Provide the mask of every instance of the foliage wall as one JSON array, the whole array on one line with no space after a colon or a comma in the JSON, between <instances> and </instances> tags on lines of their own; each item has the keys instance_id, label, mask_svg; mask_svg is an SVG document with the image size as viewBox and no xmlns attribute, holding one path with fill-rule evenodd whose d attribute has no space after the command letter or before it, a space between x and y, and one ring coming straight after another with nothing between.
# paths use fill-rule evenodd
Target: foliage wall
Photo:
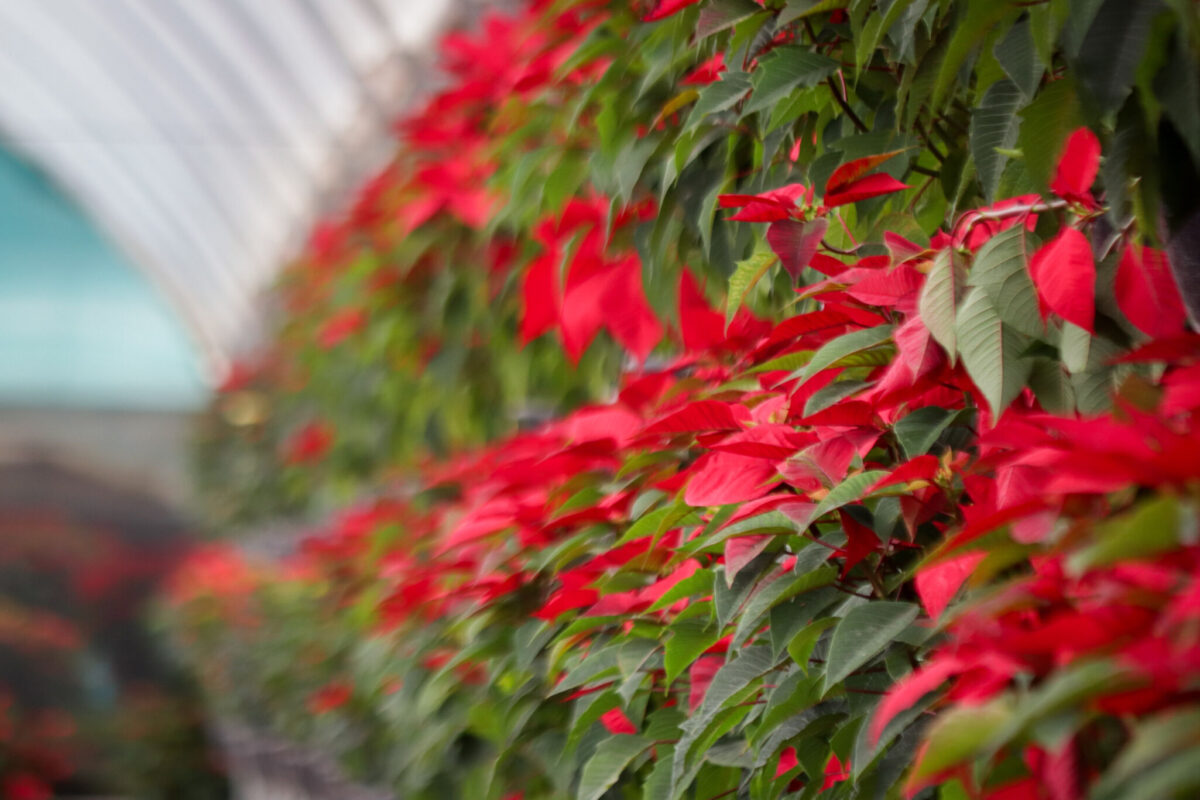
<instances>
[{"instance_id":1,"label":"foliage wall","mask_svg":"<svg viewBox=\"0 0 1200 800\"><path fill-rule=\"evenodd\" d=\"M655 3L537 2L443 43L450 86L399 125L400 152L344 218L322 227L279 289L284 321L274 350L232 378L213 415L203 462L215 506L230 521L335 504L351 490L374 498L339 513L287 564L261 564L215 549L177 576L170 608L180 646L225 712L340 754L349 772L407 797L1106 797L1188 796L1196 791L1200 606L1197 534L1200 337L1185 328L1196 315L1197 170L1200 165L1200 24L1189 2L982 3L927 0L660 0Z\"/></svg>"}]
</instances>

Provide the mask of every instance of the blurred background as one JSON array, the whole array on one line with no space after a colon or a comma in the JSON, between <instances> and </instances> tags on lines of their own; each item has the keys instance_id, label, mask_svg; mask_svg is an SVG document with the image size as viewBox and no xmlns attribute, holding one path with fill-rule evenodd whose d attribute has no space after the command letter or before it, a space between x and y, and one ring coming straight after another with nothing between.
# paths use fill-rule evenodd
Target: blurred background
<instances>
[{"instance_id":1,"label":"blurred background","mask_svg":"<svg viewBox=\"0 0 1200 800\"><path fill-rule=\"evenodd\" d=\"M213 798L227 797L226 767L199 714L192 690L159 649L145 607L161 578L203 535L188 466L195 421L239 359L260 344L270 315L264 291L304 241L316 220L345 204L352 189L388 161L394 150L393 123L400 111L437 86L431 51L441 32L471 23L479 9L467 0L107 0L4 0L0 5L0 586L0 798L82 797Z\"/></svg>"}]
</instances>

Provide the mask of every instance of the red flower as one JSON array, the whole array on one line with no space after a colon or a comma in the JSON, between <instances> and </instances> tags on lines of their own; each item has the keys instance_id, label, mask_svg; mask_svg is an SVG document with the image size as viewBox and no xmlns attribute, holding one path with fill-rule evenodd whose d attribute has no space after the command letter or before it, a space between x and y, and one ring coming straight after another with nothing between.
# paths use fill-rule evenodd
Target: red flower
<instances>
[{"instance_id":1,"label":"red flower","mask_svg":"<svg viewBox=\"0 0 1200 800\"><path fill-rule=\"evenodd\" d=\"M1094 334L1095 293L1096 273L1091 247L1085 235L1074 228L1064 227L1059 234L1034 254L1029 265L1029 272L1044 306L1068 321Z\"/></svg>"},{"instance_id":2,"label":"red flower","mask_svg":"<svg viewBox=\"0 0 1200 800\"><path fill-rule=\"evenodd\" d=\"M636 734L638 729L623 711L618 707L610 710L601 715L600 721L609 732L615 735L620 734Z\"/></svg>"},{"instance_id":3,"label":"red flower","mask_svg":"<svg viewBox=\"0 0 1200 800\"><path fill-rule=\"evenodd\" d=\"M797 183L764 192L758 195L730 194L719 195L718 201L721 208L743 208L729 219L733 220L753 222L772 222L801 216L801 210L797 202L803 197L805 207L812 201L813 189Z\"/></svg>"},{"instance_id":4,"label":"red flower","mask_svg":"<svg viewBox=\"0 0 1200 800\"><path fill-rule=\"evenodd\" d=\"M285 447L285 461L289 464L296 465L310 463L321 459L329 450L333 441L333 431L329 426L318 421L309 423L298 430L288 441Z\"/></svg>"},{"instance_id":5,"label":"red flower","mask_svg":"<svg viewBox=\"0 0 1200 800\"><path fill-rule=\"evenodd\" d=\"M662 19L677 13L685 8L700 1L698 0L656 0L650 11L645 14L641 19L645 22L650 22Z\"/></svg>"},{"instance_id":6,"label":"red flower","mask_svg":"<svg viewBox=\"0 0 1200 800\"><path fill-rule=\"evenodd\" d=\"M822 784L821 791L824 791L830 788L835 784L849 779L851 774L851 764L849 760L844 763L840 761L836 755L831 755L825 769L824 779Z\"/></svg>"},{"instance_id":7,"label":"red flower","mask_svg":"<svg viewBox=\"0 0 1200 800\"><path fill-rule=\"evenodd\" d=\"M1099 140L1091 130L1085 127L1081 127L1073 132L1068 138L1050 187L1055 194L1064 199L1081 204L1089 208L1094 208L1097 204L1089 191L1098 172L1101 149Z\"/></svg>"},{"instance_id":8,"label":"red flower","mask_svg":"<svg viewBox=\"0 0 1200 800\"><path fill-rule=\"evenodd\" d=\"M41 779L27 773L18 773L5 777L3 781L3 800L50 800L53 795L52 790Z\"/></svg>"},{"instance_id":9,"label":"red flower","mask_svg":"<svg viewBox=\"0 0 1200 800\"><path fill-rule=\"evenodd\" d=\"M327 350L332 348L366 326L367 314L362 308L349 308L341 311L328 318L322 326L318 334L317 339L321 347Z\"/></svg>"},{"instance_id":10,"label":"red flower","mask_svg":"<svg viewBox=\"0 0 1200 800\"><path fill-rule=\"evenodd\" d=\"M353 692L351 687L343 682L333 681L320 688L309 697L308 708L313 714L322 714L327 713L343 706L350 700Z\"/></svg>"},{"instance_id":11,"label":"red flower","mask_svg":"<svg viewBox=\"0 0 1200 800\"><path fill-rule=\"evenodd\" d=\"M723 52L718 52L714 56L698 65L681 81L682 85L707 85L720 80L720 73L726 69Z\"/></svg>"}]
</instances>

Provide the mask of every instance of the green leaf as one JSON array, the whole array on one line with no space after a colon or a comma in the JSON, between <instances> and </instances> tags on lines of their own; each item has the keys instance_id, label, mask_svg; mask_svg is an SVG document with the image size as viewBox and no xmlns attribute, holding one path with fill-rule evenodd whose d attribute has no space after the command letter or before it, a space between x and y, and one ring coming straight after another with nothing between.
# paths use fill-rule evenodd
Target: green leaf
<instances>
[{"instance_id":1,"label":"green leaf","mask_svg":"<svg viewBox=\"0 0 1200 800\"><path fill-rule=\"evenodd\" d=\"M1070 415L1076 410L1076 404L1073 386L1060 360L1047 358L1034 358L1032 362L1029 385L1043 409L1050 413L1060 415Z\"/></svg>"},{"instance_id":2,"label":"green leaf","mask_svg":"<svg viewBox=\"0 0 1200 800\"><path fill-rule=\"evenodd\" d=\"M761 60L752 75L753 94L743 109L744 114L775 106L789 93L798 88L812 87L836 71L838 62L802 47L789 45L777 48Z\"/></svg>"},{"instance_id":3,"label":"green leaf","mask_svg":"<svg viewBox=\"0 0 1200 800\"><path fill-rule=\"evenodd\" d=\"M1071 382L1075 393L1077 409L1084 414L1102 413L1111 407L1114 384L1114 370L1109 361L1121 353L1122 349L1104 337L1093 336L1090 343L1087 368L1083 371L1071 375Z\"/></svg>"},{"instance_id":4,"label":"green leaf","mask_svg":"<svg viewBox=\"0 0 1200 800\"><path fill-rule=\"evenodd\" d=\"M729 699L746 688L754 681L773 668L775 664L770 647L762 646L754 646L743 650L738 657L722 666L714 676L701 704L690 719L683 726L686 730L696 731L704 727Z\"/></svg>"},{"instance_id":5,"label":"green leaf","mask_svg":"<svg viewBox=\"0 0 1200 800\"><path fill-rule=\"evenodd\" d=\"M652 605L647 610L652 612L669 606L681 599L711 594L713 590L713 572L708 569L700 569L692 575L678 582L669 589Z\"/></svg>"},{"instance_id":6,"label":"green leaf","mask_svg":"<svg viewBox=\"0 0 1200 800\"><path fill-rule=\"evenodd\" d=\"M678 502L669 506L653 510L643 515L634 522L614 545L615 546L649 536L659 537L668 530L690 524L697 524L700 520L699 516L696 511L682 502Z\"/></svg>"},{"instance_id":7,"label":"green leaf","mask_svg":"<svg viewBox=\"0 0 1200 800\"><path fill-rule=\"evenodd\" d=\"M793 371L807 364L813 355L813 351L801 350L785 354L757 365L746 371L747 376L770 371Z\"/></svg>"},{"instance_id":8,"label":"green leaf","mask_svg":"<svg viewBox=\"0 0 1200 800\"><path fill-rule=\"evenodd\" d=\"M835 487L822 499L814 510L811 518L815 520L829 512L861 498L864 491L869 487L888 474L888 470L867 470L848 477Z\"/></svg>"},{"instance_id":9,"label":"green leaf","mask_svg":"<svg viewBox=\"0 0 1200 800\"><path fill-rule=\"evenodd\" d=\"M685 670L706 650L718 641L721 635L720 630L707 615L701 619L694 618L678 619L669 628L671 635L665 646L664 670L668 685Z\"/></svg>"},{"instance_id":10,"label":"green leaf","mask_svg":"<svg viewBox=\"0 0 1200 800\"><path fill-rule=\"evenodd\" d=\"M788 653L801 670L807 673L809 659L820 638L822 633L837 624L838 619L834 617L826 617L814 621L807 626L793 637L787 646Z\"/></svg>"},{"instance_id":11,"label":"green leaf","mask_svg":"<svg viewBox=\"0 0 1200 800\"><path fill-rule=\"evenodd\" d=\"M853 608L838 624L833 633L826 662L825 688L826 692L884 650L919 615L919 608L915 604L889 601L871 601Z\"/></svg>"},{"instance_id":12,"label":"green leaf","mask_svg":"<svg viewBox=\"0 0 1200 800\"><path fill-rule=\"evenodd\" d=\"M1112 112L1120 107L1133 84L1135 71L1144 56L1153 18L1163 8L1159 3L1150 1L1106 0L1096 14L1080 46L1076 66L1082 85L1090 97L1096 101L1102 113Z\"/></svg>"},{"instance_id":13,"label":"green leaf","mask_svg":"<svg viewBox=\"0 0 1200 800\"><path fill-rule=\"evenodd\" d=\"M993 29L1005 16L1014 12L1006 3L970 2L963 5L965 12L961 14L953 27L953 33L938 72L930 100L931 107L936 109L940 106L957 75L960 67L970 52L984 41Z\"/></svg>"},{"instance_id":14,"label":"green leaf","mask_svg":"<svg viewBox=\"0 0 1200 800\"><path fill-rule=\"evenodd\" d=\"M582 770L579 787L576 796L580 800L599 800L611 786L615 784L624 770L634 759L653 745L655 741L645 737L629 734L620 734L602 741Z\"/></svg>"},{"instance_id":15,"label":"green leaf","mask_svg":"<svg viewBox=\"0 0 1200 800\"><path fill-rule=\"evenodd\" d=\"M1012 714L1007 707L996 701L982 706L954 708L944 713L935 721L926 738L927 746L912 772L912 780L918 780L932 776L963 763L982 751L993 730L1008 720Z\"/></svg>"},{"instance_id":16,"label":"green leaf","mask_svg":"<svg viewBox=\"0 0 1200 800\"><path fill-rule=\"evenodd\" d=\"M1062 27L1070 10L1067 0L1052 0L1052 2L1029 8L1030 32L1039 61L1043 64L1051 64Z\"/></svg>"},{"instance_id":17,"label":"green leaf","mask_svg":"<svg viewBox=\"0 0 1200 800\"><path fill-rule=\"evenodd\" d=\"M935 406L925 406L914 411L897 421L893 426L893 432L905 455L908 460L929 452L945 430L950 426L964 419L964 410L953 410Z\"/></svg>"},{"instance_id":18,"label":"green leaf","mask_svg":"<svg viewBox=\"0 0 1200 800\"><path fill-rule=\"evenodd\" d=\"M918 309L921 319L934 339L947 353L952 365L957 359L956 306L960 289L960 272L957 255L949 248L937 252L919 296Z\"/></svg>"},{"instance_id":19,"label":"green leaf","mask_svg":"<svg viewBox=\"0 0 1200 800\"><path fill-rule=\"evenodd\" d=\"M763 13L763 8L750 0L713 0L702 7L697 21L695 34L698 39L706 38L727 28L731 27L740 21L758 13Z\"/></svg>"},{"instance_id":20,"label":"green leaf","mask_svg":"<svg viewBox=\"0 0 1200 800\"><path fill-rule=\"evenodd\" d=\"M834 405L844 399L867 388L870 384L866 381L854 380L839 380L815 392L806 402L803 412L804 417L810 416Z\"/></svg>"},{"instance_id":21,"label":"green leaf","mask_svg":"<svg viewBox=\"0 0 1200 800\"><path fill-rule=\"evenodd\" d=\"M972 112L969 136L970 149L985 197L990 202L994 201L1007 158L998 150L1009 150L1016 144L1021 120L1016 113L1026 100L1015 83L1004 78L989 87L978 107Z\"/></svg>"},{"instance_id":22,"label":"green leaf","mask_svg":"<svg viewBox=\"0 0 1200 800\"><path fill-rule=\"evenodd\" d=\"M1015 23L996 45L993 52L1007 76L1020 91L1026 102L1032 100L1042 77L1044 66L1036 53L1030 22L1026 17Z\"/></svg>"},{"instance_id":23,"label":"green leaf","mask_svg":"<svg viewBox=\"0 0 1200 800\"><path fill-rule=\"evenodd\" d=\"M1019 697L1001 725L994 726L986 742L986 752L994 753L1017 739L1025 737L1036 724L1062 713L1075 716L1082 710L1080 706L1097 695L1116 693L1137 684L1137 678L1131 681L1132 673L1109 659L1074 663L1055 671L1036 689Z\"/></svg>"},{"instance_id":24,"label":"green leaf","mask_svg":"<svg viewBox=\"0 0 1200 800\"><path fill-rule=\"evenodd\" d=\"M642 800L670 800L672 787L672 769L675 753L675 749L672 744L656 746L657 759L643 787Z\"/></svg>"},{"instance_id":25,"label":"green leaf","mask_svg":"<svg viewBox=\"0 0 1200 800\"><path fill-rule=\"evenodd\" d=\"M737 263L735 270L730 277L726 307L726 330L744 302L747 294L755 286L770 267L778 261L778 257L768 248L757 250L748 258Z\"/></svg>"},{"instance_id":26,"label":"green leaf","mask_svg":"<svg viewBox=\"0 0 1200 800\"><path fill-rule=\"evenodd\" d=\"M1020 112L1022 120L1018 137L1018 145L1024 155L1026 165L1030 175L1042 186L1048 185L1054 172L1067 135L1079 125L1080 118L1074 83L1070 77L1064 77L1045 86L1029 106Z\"/></svg>"},{"instance_id":27,"label":"green leaf","mask_svg":"<svg viewBox=\"0 0 1200 800\"><path fill-rule=\"evenodd\" d=\"M897 352L896 346L888 342L876 347L848 354L840 358L829 366L835 367L878 366L890 364Z\"/></svg>"},{"instance_id":28,"label":"green leaf","mask_svg":"<svg viewBox=\"0 0 1200 800\"><path fill-rule=\"evenodd\" d=\"M1059 350L1063 365L1072 374L1086 371L1088 364L1090 347L1092 338L1088 331L1069 322L1064 322L1060 334Z\"/></svg>"},{"instance_id":29,"label":"green leaf","mask_svg":"<svg viewBox=\"0 0 1200 800\"><path fill-rule=\"evenodd\" d=\"M567 746L572 747L578 745L580 739L592 725L599 721L600 717L606 712L621 705L621 699L615 691L610 690L595 692L579 698L573 703L571 723L567 729Z\"/></svg>"},{"instance_id":30,"label":"green leaf","mask_svg":"<svg viewBox=\"0 0 1200 800\"><path fill-rule=\"evenodd\" d=\"M615 160L616 198L623 202L628 202L643 171L647 162L656 149L658 142L653 136L639 139L635 139L622 148Z\"/></svg>"},{"instance_id":31,"label":"green leaf","mask_svg":"<svg viewBox=\"0 0 1200 800\"><path fill-rule=\"evenodd\" d=\"M802 575L786 573L775 575L760 584L747 602L733 634L732 645L738 647L761 626L761 618L777 605L798 594L833 583L837 576L837 571L831 564L819 569Z\"/></svg>"},{"instance_id":32,"label":"green leaf","mask_svg":"<svg viewBox=\"0 0 1200 800\"><path fill-rule=\"evenodd\" d=\"M782 682L771 694L761 722L751 734L751 742L760 739L789 718L817 704L820 700L820 676L807 676L804 672L796 671Z\"/></svg>"},{"instance_id":33,"label":"green leaf","mask_svg":"<svg viewBox=\"0 0 1200 800\"><path fill-rule=\"evenodd\" d=\"M696 537L682 547L680 552L695 553L709 550L736 536L760 534L798 533L798 523L780 511L767 511L725 526L709 534Z\"/></svg>"},{"instance_id":34,"label":"green leaf","mask_svg":"<svg viewBox=\"0 0 1200 800\"><path fill-rule=\"evenodd\" d=\"M1196 750L1200 745L1200 708L1171 709L1141 722L1135 727L1130 741L1121 751L1106 772L1093 784L1091 797L1097 800L1116 800L1140 795L1148 797L1183 797L1200 795L1200 771L1196 767ZM1181 758L1184 762L1176 777L1176 764ZM1159 778L1160 769L1167 773Z\"/></svg>"},{"instance_id":35,"label":"green leaf","mask_svg":"<svg viewBox=\"0 0 1200 800\"><path fill-rule=\"evenodd\" d=\"M1197 532L1197 520L1193 508L1180 506L1178 500L1169 496L1159 496L1140 504L1131 511L1100 523L1097 527L1094 543L1068 557L1068 568L1077 575L1094 568L1121 562L1143 560L1177 548L1181 542L1194 538Z\"/></svg>"},{"instance_id":36,"label":"green leaf","mask_svg":"<svg viewBox=\"0 0 1200 800\"><path fill-rule=\"evenodd\" d=\"M861 34L854 38L855 44L855 60L859 74L869 65L882 35L889 32L915 0L894 0L883 14L875 13L870 15Z\"/></svg>"},{"instance_id":37,"label":"green leaf","mask_svg":"<svg viewBox=\"0 0 1200 800\"><path fill-rule=\"evenodd\" d=\"M766 565L774 562L774 554L762 553L737 573L731 585L726 582L724 566L714 570L714 595L713 600L719 628L723 630L746 600Z\"/></svg>"},{"instance_id":38,"label":"green leaf","mask_svg":"<svg viewBox=\"0 0 1200 800\"><path fill-rule=\"evenodd\" d=\"M617 670L617 662L618 648L611 646L591 653L568 671L563 680L555 685L554 690L556 694L576 689L603 675Z\"/></svg>"},{"instance_id":39,"label":"green leaf","mask_svg":"<svg viewBox=\"0 0 1200 800\"><path fill-rule=\"evenodd\" d=\"M963 363L967 371L987 400L994 419L998 419L1000 415L1024 387L1031 367L1029 361L1018 358L1016 352L1019 348L1019 342L1013 333L1004 326L998 313L983 289L976 288L971 291L959 312L957 323L957 331Z\"/></svg>"},{"instance_id":40,"label":"green leaf","mask_svg":"<svg viewBox=\"0 0 1200 800\"><path fill-rule=\"evenodd\" d=\"M797 375L803 380L807 380L824 369L832 366L845 357L874 347L890 339L893 327L887 324L852 332L841 336L828 342L817 351L807 365Z\"/></svg>"},{"instance_id":41,"label":"green leaf","mask_svg":"<svg viewBox=\"0 0 1200 800\"><path fill-rule=\"evenodd\" d=\"M824 587L819 589L799 595L773 608L769 616L769 632L771 639L773 657L778 658L784 651L795 635L805 628L818 614L832 604L840 595L833 587ZM821 547L813 543L808 547Z\"/></svg>"},{"instance_id":42,"label":"green leaf","mask_svg":"<svg viewBox=\"0 0 1200 800\"><path fill-rule=\"evenodd\" d=\"M984 289L1002 321L1016 330L1029 336L1042 337L1046 330L1038 308L1037 293L1027 268L1027 252L1025 230L1022 225L1015 225L989 239L978 251L968 277L967 285Z\"/></svg>"},{"instance_id":43,"label":"green leaf","mask_svg":"<svg viewBox=\"0 0 1200 800\"><path fill-rule=\"evenodd\" d=\"M748 705L733 705L720 710L703 726L694 730L686 731L677 744L672 765L671 778L672 787L671 796L672 800L678 800L693 783L705 765L704 756L717 741L744 720L751 710ZM754 690L750 688L744 693L748 694Z\"/></svg>"},{"instance_id":44,"label":"green leaf","mask_svg":"<svg viewBox=\"0 0 1200 800\"><path fill-rule=\"evenodd\" d=\"M791 21L812 15L846 8L851 0L787 0L786 4L779 14L776 26L781 27Z\"/></svg>"},{"instance_id":45,"label":"green leaf","mask_svg":"<svg viewBox=\"0 0 1200 800\"><path fill-rule=\"evenodd\" d=\"M1160 92L1165 115L1172 121L1189 148L1194 163L1200 164L1200 103L1196 98L1200 97L1200 75L1195 67L1194 57L1189 50L1184 32L1180 29L1174 36L1171 56L1164 72L1170 76Z\"/></svg>"},{"instance_id":46,"label":"green leaf","mask_svg":"<svg viewBox=\"0 0 1200 800\"><path fill-rule=\"evenodd\" d=\"M689 116L686 127L690 128L701 122L708 116L731 108L739 102L752 87L748 74L737 72L728 72L718 81L710 84L700 91L700 95Z\"/></svg>"}]
</instances>

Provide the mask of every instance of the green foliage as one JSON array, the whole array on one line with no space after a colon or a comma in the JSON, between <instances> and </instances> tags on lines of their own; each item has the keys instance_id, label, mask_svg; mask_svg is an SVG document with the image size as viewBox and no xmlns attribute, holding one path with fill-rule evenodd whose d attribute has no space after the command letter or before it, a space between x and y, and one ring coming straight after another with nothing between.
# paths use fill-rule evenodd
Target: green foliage
<instances>
[{"instance_id":1,"label":"green foliage","mask_svg":"<svg viewBox=\"0 0 1200 800\"><path fill-rule=\"evenodd\" d=\"M1019 755L1086 731L1101 790L1122 796L1143 766L1168 790L1192 785L1180 766L1186 738L1168 721L1142 717L1116 745L1089 728L1088 705L1125 679L1101 642L1075 665L1075 651L1039 651L1015 666L991 652L985 706L956 709L931 682L873 731L897 681L960 677L942 637L982 637L1024 609L1054 594L1025 586L1065 559L1064 580L1088 581L1107 566L1187 548L1184 505L1151 500L1097 526L1094 515L1132 504L1144 465L1150 491L1193 491L1176 466L1189 450L1159 429L1124 430L1125 417L1098 416L1103 443L1089 444L1076 414L1104 415L1135 376L1149 387L1126 408L1159 409L1163 365L1112 363L1140 340L1111 288L1116 248L1154 233L1164 161L1155 132L1168 128L1191 145L1200 123L1165 101L1193 90L1175 62L1195 63L1195 28L1182 4L1134 10L1105 3L838 2L706 0L644 23L623 4L584 13L567 2L518 18L562 51L523 53L522 78L503 85L467 127L482 131L491 170L477 181L501 201L477 227L447 207L400 237L385 223L354 230L363 261L296 275L300 305L283 327L281 374L260 388L272 413L248 426L243 444L277 451L304 411L335 422L336 440L319 458L286 464L287 500L375 487L385 472L406 476L406 491L341 526L306 563L318 576L267 575L209 629L208 595L182 602L198 663L217 650L210 683L219 699L298 739L329 744L355 773L410 797L500 797L519 788L527 798L897 797L931 783L956 796L946 770L972 771L981 791L1044 774ZM1094 331L1070 324L1031 268L1039 243L1070 227L1091 233L1100 276L1084 293L1096 309ZM412 469L419 452L444 452L504 433L527 409L584 410L479 453ZM365 296L371 321L344 346L314 347L314 310ZM1099 184L1085 165L1058 175L1068 137L1085 123L1108 155ZM586 282L633 260L642 272L611 295ZM1122 19L1134 28L1102 71L1091 65ZM345 703L310 714L308 706L339 680L354 688ZM645 366L618 383L619 343ZM404 276L400 289L368 289L372 279L395 268ZM484 269L495 242L512 245L512 260ZM1115 442L1135 456L1072 451ZM557 301L557 317L539 329L528 320ZM1037 457L1023 463L1007 449L1024 438ZM1162 761L1148 755L1142 740L1169 742ZM1076 597L1055 597L1052 611L1074 612ZM1106 469L1090 484L1082 459ZM723 315L706 304L726 288ZM1057 430L1042 411L1072 417ZM548 275L541 295L525 282ZM402 364L429 343L430 357Z\"/></svg>"}]
</instances>

